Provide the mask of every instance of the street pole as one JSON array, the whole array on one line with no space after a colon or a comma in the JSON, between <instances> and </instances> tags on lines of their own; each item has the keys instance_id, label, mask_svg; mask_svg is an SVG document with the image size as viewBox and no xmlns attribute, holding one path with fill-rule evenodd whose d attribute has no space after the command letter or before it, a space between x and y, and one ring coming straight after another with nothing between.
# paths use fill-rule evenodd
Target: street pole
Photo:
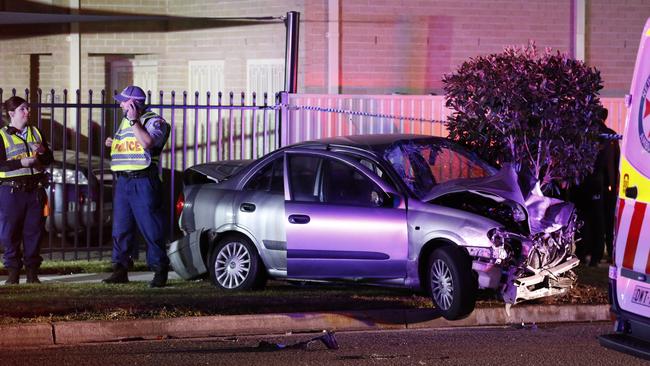
<instances>
[{"instance_id":1,"label":"street pole","mask_svg":"<svg viewBox=\"0 0 650 366\"><path fill-rule=\"evenodd\" d=\"M287 107L288 98L288 94L297 92L298 64L299 29L300 13L295 11L291 11L286 14L285 24L286 28L285 59L285 87L281 98L282 106L280 116L278 123L278 132L280 136L280 147L285 146L288 142L288 126L283 125L288 121L288 115L289 111Z\"/></svg>"},{"instance_id":2,"label":"street pole","mask_svg":"<svg viewBox=\"0 0 650 366\"><path fill-rule=\"evenodd\" d=\"M295 11L287 12L285 23L286 28L285 61L285 91L289 93L297 93L298 62L299 30L300 13Z\"/></svg>"}]
</instances>

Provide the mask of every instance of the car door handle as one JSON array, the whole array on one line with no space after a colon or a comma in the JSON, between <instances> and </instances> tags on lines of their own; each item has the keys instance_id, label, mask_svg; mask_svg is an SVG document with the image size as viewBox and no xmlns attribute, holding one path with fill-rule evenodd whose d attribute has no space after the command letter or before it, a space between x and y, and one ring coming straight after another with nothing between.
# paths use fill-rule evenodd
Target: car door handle
<instances>
[{"instance_id":1,"label":"car door handle","mask_svg":"<svg viewBox=\"0 0 650 366\"><path fill-rule=\"evenodd\" d=\"M289 222L293 224L306 224L310 222L310 217L306 215L290 215L288 218Z\"/></svg>"},{"instance_id":2,"label":"car door handle","mask_svg":"<svg viewBox=\"0 0 650 366\"><path fill-rule=\"evenodd\" d=\"M256 207L254 204L250 203L242 203L240 206L240 211L245 212L254 212L256 208Z\"/></svg>"}]
</instances>

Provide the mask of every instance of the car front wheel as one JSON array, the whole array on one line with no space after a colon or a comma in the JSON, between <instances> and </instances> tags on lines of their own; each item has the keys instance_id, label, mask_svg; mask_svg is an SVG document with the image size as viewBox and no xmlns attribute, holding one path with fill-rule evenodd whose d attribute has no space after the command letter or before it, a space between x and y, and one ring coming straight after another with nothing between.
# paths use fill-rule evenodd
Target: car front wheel
<instances>
[{"instance_id":1,"label":"car front wheel","mask_svg":"<svg viewBox=\"0 0 650 366\"><path fill-rule=\"evenodd\" d=\"M427 284L428 290L433 302L444 318L450 320L455 320L464 318L472 312L475 305L477 289L477 282L472 273L470 262L468 258L455 246L447 246L436 249L429 258L427 275Z\"/></svg>"},{"instance_id":2,"label":"car front wheel","mask_svg":"<svg viewBox=\"0 0 650 366\"><path fill-rule=\"evenodd\" d=\"M229 291L247 290L263 287L264 269L258 254L254 246L248 239L237 236L227 236L218 242L210 257L210 277L213 284L217 287Z\"/></svg>"}]
</instances>

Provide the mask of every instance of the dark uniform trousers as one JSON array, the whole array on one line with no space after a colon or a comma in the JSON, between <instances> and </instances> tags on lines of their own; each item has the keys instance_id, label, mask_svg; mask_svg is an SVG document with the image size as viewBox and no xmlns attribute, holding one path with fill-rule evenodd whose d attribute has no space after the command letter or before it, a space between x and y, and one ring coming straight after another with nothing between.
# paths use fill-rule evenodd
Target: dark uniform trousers
<instances>
[{"instance_id":1,"label":"dark uniform trousers","mask_svg":"<svg viewBox=\"0 0 650 366\"><path fill-rule=\"evenodd\" d=\"M114 210L113 221L113 250L112 261L127 268L134 248L135 233L136 225L146 242L147 246L147 262L150 268L154 270L162 269L166 270L169 264L169 260L166 254L166 233L164 208L162 183L155 173L156 169L149 168L141 173L117 173L117 179L113 206Z\"/></svg>"},{"instance_id":2,"label":"dark uniform trousers","mask_svg":"<svg viewBox=\"0 0 650 366\"><path fill-rule=\"evenodd\" d=\"M43 214L45 192L43 188L35 188L31 190L23 190L0 184L0 241L4 249L4 264L6 268L15 268L20 269L23 265L28 268L38 268L43 260L40 254L40 241L44 226L45 218ZM24 253L20 251L23 244Z\"/></svg>"}]
</instances>

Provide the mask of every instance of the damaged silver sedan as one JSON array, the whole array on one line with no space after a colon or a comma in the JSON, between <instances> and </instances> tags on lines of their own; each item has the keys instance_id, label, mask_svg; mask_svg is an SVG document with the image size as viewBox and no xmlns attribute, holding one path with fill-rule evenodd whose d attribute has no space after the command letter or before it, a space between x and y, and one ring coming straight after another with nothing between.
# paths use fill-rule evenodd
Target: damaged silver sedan
<instances>
[{"instance_id":1,"label":"damaged silver sedan","mask_svg":"<svg viewBox=\"0 0 650 366\"><path fill-rule=\"evenodd\" d=\"M447 139L417 135L370 135L332 138L288 146L252 162L240 163L227 175L211 176L206 179L186 179L179 223L186 236L172 244L169 253L174 269L187 280L207 273L216 287L226 290L243 290L263 287L267 278L353 282L403 287L427 291L443 317L455 320L473 312L478 289L494 289L508 306L522 301L566 292L576 282L572 269L579 264L573 253L576 218L572 204L543 196L536 185L519 178L510 165L498 171ZM221 170L204 168L199 171L190 168L185 175L194 176Z\"/></svg>"}]
</instances>

